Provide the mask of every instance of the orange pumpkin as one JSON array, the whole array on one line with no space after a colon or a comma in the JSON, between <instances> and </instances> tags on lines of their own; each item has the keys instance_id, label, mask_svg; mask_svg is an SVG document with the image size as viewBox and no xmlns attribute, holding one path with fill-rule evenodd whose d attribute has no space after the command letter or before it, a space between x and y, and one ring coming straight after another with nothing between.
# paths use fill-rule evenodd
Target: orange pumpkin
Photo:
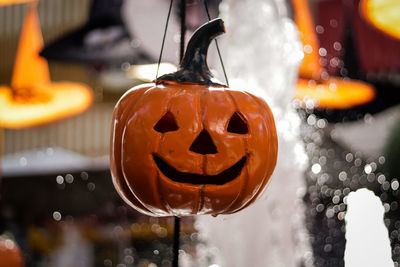
<instances>
[{"instance_id":1,"label":"orange pumpkin","mask_svg":"<svg viewBox=\"0 0 400 267\"><path fill-rule=\"evenodd\" d=\"M268 106L263 100L243 91L234 91L216 82L208 68L206 61L208 47L212 39L225 31L222 19L217 19L203 25L196 31L189 42L185 55L177 72L162 76L152 83L139 86L131 89L121 98L116 106L113 114L111 140L111 171L114 184L118 192L127 203L139 211L148 215L155 216L210 214L214 215L234 213L244 208L254 201L264 189L275 167L277 155L277 138L273 116Z\"/></svg>"}]
</instances>

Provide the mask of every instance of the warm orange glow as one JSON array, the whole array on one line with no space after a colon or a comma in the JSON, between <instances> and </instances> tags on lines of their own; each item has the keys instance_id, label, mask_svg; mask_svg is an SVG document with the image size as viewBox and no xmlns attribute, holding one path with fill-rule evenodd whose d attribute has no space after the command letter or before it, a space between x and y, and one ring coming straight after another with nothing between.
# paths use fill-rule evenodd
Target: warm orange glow
<instances>
[{"instance_id":1,"label":"warm orange glow","mask_svg":"<svg viewBox=\"0 0 400 267\"><path fill-rule=\"evenodd\" d=\"M0 6L12 5L17 4L21 4L31 2L36 2L39 0L0 0Z\"/></svg>"},{"instance_id":2,"label":"warm orange glow","mask_svg":"<svg viewBox=\"0 0 400 267\"><path fill-rule=\"evenodd\" d=\"M297 82L297 88L295 98L301 100L310 100L314 101L314 107L319 108L327 108L344 109L367 103L375 97L375 90L367 84L360 81L349 80L338 78L330 78L324 82L317 82L313 80L302 79L300 78Z\"/></svg>"},{"instance_id":3,"label":"warm orange glow","mask_svg":"<svg viewBox=\"0 0 400 267\"><path fill-rule=\"evenodd\" d=\"M43 46L43 41L36 7L37 3L32 3L29 7L25 18L19 42L15 64L12 78L11 87L5 86L0 86L0 127L7 128L16 129L38 125L69 117L83 112L90 106L93 100L93 96L92 91L88 87L81 84L66 82L51 83L50 78L47 61L39 56L39 52Z\"/></svg>"},{"instance_id":4,"label":"warm orange glow","mask_svg":"<svg viewBox=\"0 0 400 267\"><path fill-rule=\"evenodd\" d=\"M35 89L36 92L29 98L16 99L13 95L9 87L0 87L0 125L5 128L9 128L16 129L29 127L65 118L82 113L91 105L93 97L90 89L86 86L77 83L61 82L45 85L38 85Z\"/></svg>"},{"instance_id":5,"label":"warm orange glow","mask_svg":"<svg viewBox=\"0 0 400 267\"><path fill-rule=\"evenodd\" d=\"M358 81L347 80L333 77L322 79L321 74L326 72L319 62L320 58L319 51L319 45L315 30L315 26L312 17L307 0L292 0L295 16L295 21L300 32L300 37L304 47L304 59L299 71L299 78L297 82L295 98L302 101L313 100L315 108L327 108L344 109L367 103L375 97L375 91L373 87L365 83Z\"/></svg>"},{"instance_id":6,"label":"warm orange glow","mask_svg":"<svg viewBox=\"0 0 400 267\"><path fill-rule=\"evenodd\" d=\"M300 32L300 38L303 44L303 48L304 56L303 61L299 69L299 74L301 77L319 79L321 74L323 70L319 62L319 43L317 37L315 33L315 27L310 10L308 6L307 0L292 0L294 11L294 19L297 26Z\"/></svg>"},{"instance_id":7,"label":"warm orange glow","mask_svg":"<svg viewBox=\"0 0 400 267\"><path fill-rule=\"evenodd\" d=\"M361 0L360 5L360 11L362 15L366 20L368 22L381 31L390 36L397 39L400 39L400 0Z\"/></svg>"}]
</instances>

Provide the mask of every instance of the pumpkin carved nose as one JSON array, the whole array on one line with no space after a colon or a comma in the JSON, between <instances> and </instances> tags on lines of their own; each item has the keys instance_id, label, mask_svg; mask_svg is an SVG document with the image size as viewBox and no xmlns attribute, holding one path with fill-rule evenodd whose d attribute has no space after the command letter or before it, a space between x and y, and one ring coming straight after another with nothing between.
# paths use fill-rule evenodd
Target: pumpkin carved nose
<instances>
[{"instance_id":1,"label":"pumpkin carved nose","mask_svg":"<svg viewBox=\"0 0 400 267\"><path fill-rule=\"evenodd\" d=\"M210 154L216 154L217 150L215 145L211 137L208 132L204 129L203 129L198 136L191 145L190 150L196 153L203 154L203 155Z\"/></svg>"}]
</instances>

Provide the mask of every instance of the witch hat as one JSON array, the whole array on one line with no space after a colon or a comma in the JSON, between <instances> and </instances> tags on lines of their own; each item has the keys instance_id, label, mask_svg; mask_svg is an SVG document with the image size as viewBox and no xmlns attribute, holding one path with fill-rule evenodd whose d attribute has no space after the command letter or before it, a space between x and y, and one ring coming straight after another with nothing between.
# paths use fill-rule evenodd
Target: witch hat
<instances>
[{"instance_id":1,"label":"witch hat","mask_svg":"<svg viewBox=\"0 0 400 267\"><path fill-rule=\"evenodd\" d=\"M332 122L353 121L364 117L365 114L376 114L400 103L399 84L392 75L398 72L400 65L399 55L400 40L386 34L372 27L366 19L360 14L362 1L358 0L352 0L345 3L334 1L320 1L317 5L318 23L324 31L318 35L321 46L326 48L327 53L325 58L328 62L339 59L342 64L332 66L328 63L327 70L330 75L345 75L347 78L363 80L375 88L376 95L373 100L367 103L353 107L349 109L330 109L324 110L318 109L314 110L315 114L326 118ZM331 20L337 24L332 27ZM338 43L340 49L335 49ZM391 9L396 10L395 4ZM345 73L341 73L344 69Z\"/></svg>"},{"instance_id":2,"label":"witch hat","mask_svg":"<svg viewBox=\"0 0 400 267\"><path fill-rule=\"evenodd\" d=\"M328 74L326 67L321 64L322 58L326 53L326 49L320 47L316 33L316 28L314 24L308 4L306 0L291 0L294 12L294 19L300 31L300 38L304 46L304 59L299 71L299 78L297 82L295 98L307 103L309 100L314 102L314 113L332 122L336 122L345 119L352 120L356 120L362 117L358 112L359 108L367 105L375 99L376 95L374 87L362 81L346 79L339 77L333 77ZM356 115L352 114L357 110Z\"/></svg>"},{"instance_id":3,"label":"witch hat","mask_svg":"<svg viewBox=\"0 0 400 267\"><path fill-rule=\"evenodd\" d=\"M45 46L40 55L49 60L76 62L94 64L119 64L126 62L138 64L142 64L156 62L156 59L152 58L141 48L140 41L130 35L121 17L121 8L123 4L123 0L93 0L90 11L88 22L79 28L52 42Z\"/></svg>"},{"instance_id":4,"label":"witch hat","mask_svg":"<svg viewBox=\"0 0 400 267\"><path fill-rule=\"evenodd\" d=\"M77 115L85 111L92 104L93 98L93 94L89 87L82 84L70 82L51 82L47 61L39 56L38 53L43 46L43 42L37 10L37 2L35 1L28 6L21 33L11 82L11 86L0 86L0 128L19 129L36 126Z\"/></svg>"}]
</instances>

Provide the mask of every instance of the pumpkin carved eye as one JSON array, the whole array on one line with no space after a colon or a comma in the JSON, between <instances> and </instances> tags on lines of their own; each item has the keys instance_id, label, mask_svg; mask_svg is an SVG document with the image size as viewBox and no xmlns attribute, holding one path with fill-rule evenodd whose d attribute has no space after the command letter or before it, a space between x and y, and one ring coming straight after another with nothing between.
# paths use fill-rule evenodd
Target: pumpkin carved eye
<instances>
[{"instance_id":1,"label":"pumpkin carved eye","mask_svg":"<svg viewBox=\"0 0 400 267\"><path fill-rule=\"evenodd\" d=\"M176 131L178 128L178 126L174 117L172 113L168 111L168 112L164 114L164 115L157 123L154 127L154 130L159 131L157 132L163 133L171 131Z\"/></svg>"},{"instance_id":2,"label":"pumpkin carved eye","mask_svg":"<svg viewBox=\"0 0 400 267\"><path fill-rule=\"evenodd\" d=\"M247 123L242 114L235 112L230 119L227 129L228 132L239 134L247 134L248 132L248 127Z\"/></svg>"}]
</instances>

